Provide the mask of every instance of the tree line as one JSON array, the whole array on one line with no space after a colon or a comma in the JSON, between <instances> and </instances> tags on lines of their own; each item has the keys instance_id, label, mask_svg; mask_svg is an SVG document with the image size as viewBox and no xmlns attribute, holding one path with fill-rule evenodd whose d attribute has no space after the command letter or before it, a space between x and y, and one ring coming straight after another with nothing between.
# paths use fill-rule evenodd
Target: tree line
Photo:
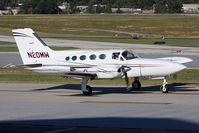
<instances>
[{"instance_id":1,"label":"tree line","mask_svg":"<svg viewBox=\"0 0 199 133\"><path fill-rule=\"evenodd\" d=\"M0 10L4 10L7 7L16 7L18 3L22 3L21 10L20 8L20 13L25 14L51 14L68 13L72 14L73 13L78 13L81 11L76 7L80 5L84 5L88 6L87 11L87 13L111 13L111 8L118 8L118 13L120 12L120 8L139 8L143 10L150 10L154 9L156 14L157 13L181 13L182 11L182 4L195 3L199 3L199 0L0 0ZM58 7L60 4L61 6L64 2L69 4L68 8L64 10L60 10Z\"/></svg>"}]
</instances>

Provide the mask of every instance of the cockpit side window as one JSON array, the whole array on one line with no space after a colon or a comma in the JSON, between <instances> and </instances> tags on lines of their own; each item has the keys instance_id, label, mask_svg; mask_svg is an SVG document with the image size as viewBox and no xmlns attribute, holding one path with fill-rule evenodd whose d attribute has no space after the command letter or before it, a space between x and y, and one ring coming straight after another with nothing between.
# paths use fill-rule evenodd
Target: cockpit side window
<instances>
[{"instance_id":1,"label":"cockpit side window","mask_svg":"<svg viewBox=\"0 0 199 133\"><path fill-rule=\"evenodd\" d=\"M120 52L116 52L112 54L112 59L119 59Z\"/></svg>"},{"instance_id":2,"label":"cockpit side window","mask_svg":"<svg viewBox=\"0 0 199 133\"><path fill-rule=\"evenodd\" d=\"M124 51L122 54L122 55L126 60L130 60L135 58L139 58L135 55L133 55L135 54L129 51Z\"/></svg>"}]
</instances>

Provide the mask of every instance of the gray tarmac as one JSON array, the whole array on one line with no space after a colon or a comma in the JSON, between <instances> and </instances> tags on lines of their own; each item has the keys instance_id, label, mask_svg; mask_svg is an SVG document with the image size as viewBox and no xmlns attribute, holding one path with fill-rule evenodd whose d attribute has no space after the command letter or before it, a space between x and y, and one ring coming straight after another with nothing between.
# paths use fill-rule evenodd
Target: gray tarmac
<instances>
[{"instance_id":1,"label":"gray tarmac","mask_svg":"<svg viewBox=\"0 0 199 133\"><path fill-rule=\"evenodd\" d=\"M137 133L144 132L142 133L169 132L181 132L179 133L188 132L199 132L199 87L195 86L180 85L176 86L170 86L171 90L168 94L163 94L159 92L159 86L144 86L141 91L135 91L129 93L125 92L125 87L121 86L93 86L93 90L94 92L92 96L83 96L80 90L80 85L44 84L12 84L0 83L0 131L7 132L13 131L18 132L87 132L133 132Z\"/></svg>"}]
</instances>

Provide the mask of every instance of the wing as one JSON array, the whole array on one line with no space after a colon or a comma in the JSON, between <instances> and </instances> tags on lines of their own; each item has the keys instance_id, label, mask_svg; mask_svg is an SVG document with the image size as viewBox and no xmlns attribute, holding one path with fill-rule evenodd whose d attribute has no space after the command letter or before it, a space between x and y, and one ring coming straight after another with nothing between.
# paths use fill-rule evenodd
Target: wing
<instances>
[{"instance_id":1,"label":"wing","mask_svg":"<svg viewBox=\"0 0 199 133\"><path fill-rule=\"evenodd\" d=\"M87 66L84 68L72 67L72 70L67 72L63 74L62 75L62 76L71 77L77 78L88 77L92 80L94 79L111 78L115 78L122 77L124 73L118 72L119 66L111 65L109 66L91 66L87 68Z\"/></svg>"},{"instance_id":2,"label":"wing","mask_svg":"<svg viewBox=\"0 0 199 133\"><path fill-rule=\"evenodd\" d=\"M12 68L25 67L41 67L43 65L41 64L18 64L16 65L12 64L8 64L3 67L4 68Z\"/></svg>"},{"instance_id":3,"label":"wing","mask_svg":"<svg viewBox=\"0 0 199 133\"><path fill-rule=\"evenodd\" d=\"M166 57L162 58L156 58L162 60L166 60L179 63L182 64L187 63L193 61L192 59L185 57Z\"/></svg>"},{"instance_id":4,"label":"wing","mask_svg":"<svg viewBox=\"0 0 199 133\"><path fill-rule=\"evenodd\" d=\"M122 67L118 65L118 66L113 65L107 66L87 66L89 65L81 66L74 66L56 65L51 65L33 64L24 64L22 65L7 65L7 67L25 67L25 69L30 70L34 72L48 74L56 74L61 76L64 77L80 78L87 77L92 80L102 78L116 78L121 77L124 75L120 72L117 71Z\"/></svg>"},{"instance_id":5,"label":"wing","mask_svg":"<svg viewBox=\"0 0 199 133\"><path fill-rule=\"evenodd\" d=\"M97 78L97 75L94 73L90 73L80 72L82 73L78 72L70 72L63 74L62 77L70 77L79 78L88 77L92 80Z\"/></svg>"}]
</instances>

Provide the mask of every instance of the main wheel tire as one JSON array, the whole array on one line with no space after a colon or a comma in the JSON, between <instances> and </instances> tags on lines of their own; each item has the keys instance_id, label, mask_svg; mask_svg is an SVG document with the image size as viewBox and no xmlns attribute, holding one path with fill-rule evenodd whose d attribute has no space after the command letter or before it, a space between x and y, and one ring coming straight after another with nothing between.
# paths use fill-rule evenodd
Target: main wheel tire
<instances>
[{"instance_id":1,"label":"main wheel tire","mask_svg":"<svg viewBox=\"0 0 199 133\"><path fill-rule=\"evenodd\" d=\"M88 91L89 92L85 92L83 91L84 96L85 95L88 96L92 95L92 88L91 87L87 85L86 88Z\"/></svg>"},{"instance_id":2,"label":"main wheel tire","mask_svg":"<svg viewBox=\"0 0 199 133\"><path fill-rule=\"evenodd\" d=\"M161 86L160 89L162 93L168 93L169 91L169 89L167 85L164 86L166 87Z\"/></svg>"},{"instance_id":3,"label":"main wheel tire","mask_svg":"<svg viewBox=\"0 0 199 133\"><path fill-rule=\"evenodd\" d=\"M132 84L132 90L133 90L137 91L141 89L141 83L138 81L134 81Z\"/></svg>"}]
</instances>

